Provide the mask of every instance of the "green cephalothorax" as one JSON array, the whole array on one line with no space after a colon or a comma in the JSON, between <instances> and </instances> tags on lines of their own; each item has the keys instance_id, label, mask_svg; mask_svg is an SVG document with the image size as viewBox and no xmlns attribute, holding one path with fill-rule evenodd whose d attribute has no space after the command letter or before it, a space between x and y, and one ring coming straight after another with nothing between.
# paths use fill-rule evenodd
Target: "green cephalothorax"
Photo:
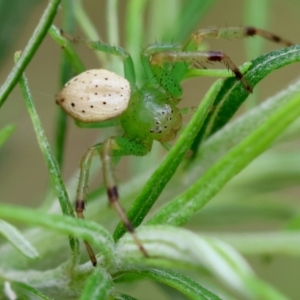
<instances>
[{"instance_id":1,"label":"green cephalothorax","mask_svg":"<svg viewBox=\"0 0 300 300\"><path fill-rule=\"evenodd\" d=\"M120 119L123 130L124 128L125 135L133 139L148 143L152 143L153 140L164 142L170 141L174 139L178 130L182 127L182 117L179 110L170 97L158 89L150 88L143 88L136 91L131 96L127 110L122 114Z\"/></svg>"},{"instance_id":2,"label":"green cephalothorax","mask_svg":"<svg viewBox=\"0 0 300 300\"><path fill-rule=\"evenodd\" d=\"M177 103L181 100L182 94L183 93L182 88L180 84L180 79L179 81L176 77L176 73L172 73L172 69L175 67L168 64L163 64L165 65L153 65L152 67L152 71L158 83L161 88L165 89L166 93L173 97L173 101Z\"/></svg>"}]
</instances>

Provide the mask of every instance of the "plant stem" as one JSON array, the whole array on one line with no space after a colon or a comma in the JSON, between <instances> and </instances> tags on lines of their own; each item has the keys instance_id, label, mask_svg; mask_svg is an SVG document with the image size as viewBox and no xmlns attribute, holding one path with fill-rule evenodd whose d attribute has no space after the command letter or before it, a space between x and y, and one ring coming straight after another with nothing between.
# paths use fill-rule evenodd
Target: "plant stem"
<instances>
[{"instance_id":1,"label":"plant stem","mask_svg":"<svg viewBox=\"0 0 300 300\"><path fill-rule=\"evenodd\" d=\"M12 90L17 83L22 74L34 55L45 36L48 30L51 25L57 10L59 3L60 5L60 0L50 0L48 5L41 18L39 23L34 32L27 45L22 53L22 55L9 74L3 85L1 86L0 91L0 108Z\"/></svg>"}]
</instances>

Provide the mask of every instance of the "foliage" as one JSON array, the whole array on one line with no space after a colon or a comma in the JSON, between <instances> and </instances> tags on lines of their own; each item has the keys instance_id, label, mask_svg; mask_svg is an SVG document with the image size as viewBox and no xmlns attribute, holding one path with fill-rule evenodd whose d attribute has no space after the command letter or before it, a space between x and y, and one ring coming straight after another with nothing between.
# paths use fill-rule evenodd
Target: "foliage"
<instances>
[{"instance_id":1,"label":"foliage","mask_svg":"<svg viewBox=\"0 0 300 300\"><path fill-rule=\"evenodd\" d=\"M127 214L137 228L137 235L151 256L145 259L122 224L117 224L113 234L109 231L112 220L118 219L106 205L106 196L103 188L90 191L85 220L76 219L71 201L74 197L77 177L65 183L61 175L67 136L66 117L61 110L57 110L56 135L52 151L33 99L24 71L35 55L47 32L64 49L60 66L60 85L85 68L73 46L60 36L59 31L52 23L56 15L61 15L63 29L72 35L78 25L88 39L100 39L81 2L49 0L48 6L23 52L16 52L16 63L0 89L0 106L4 104L18 81L50 179L44 202L36 210L0 202L0 232L7 242L0 247L0 269L1 299L14 299L14 293L21 299L135 299L135 287L145 278L153 280L165 299L265 299L289 299L278 289L260 278L238 251L246 254L259 255L284 253L288 255L299 255L299 216L295 211L296 204L279 204L278 199L293 199L294 195L277 196L281 187L292 187L299 177L299 155L293 152L299 126L296 121L300 113L300 80L229 122L233 116L249 95L235 78L219 79L210 88L177 139L163 159L154 153L155 164L150 156L143 159L141 168L136 168L130 180L120 184L121 201L126 206L132 205ZM185 1L174 0L171 9L168 1L154 0L126 1L125 32L125 47L133 57L139 83L144 79L139 59L140 48L154 41L148 39L154 35L161 42L184 41L216 1L191 0L185 5ZM296 45L259 56L246 66L246 78L253 87L275 70L300 61L300 46ZM200 228L214 225L215 220L234 226L256 222L259 216L273 222L280 219L284 225L279 231L245 234L231 233L225 228L223 234L202 232ZM119 45L119 0L106 1L107 43ZM96 52L102 67L121 73L121 60ZM83 239L97 249L98 266L94 269L80 248ZM6 125L0 132L0 146L7 144L17 125ZM239 174L264 151L263 157L258 158L259 164L269 166L259 173L251 167ZM223 71L204 69L189 77L225 75ZM32 228L20 232L13 223L14 220ZM281 152L277 149L288 142L289 151ZM238 174L234 183L222 192L223 187ZM95 176L100 166L95 162L91 176ZM179 227L186 224L194 231ZM211 205L205 210L201 210L209 201ZM194 149L194 155L189 157L190 148ZM148 28L142 19L147 16ZM279 164L275 171L269 167ZM267 201L262 201L260 190ZM164 15L168 9L168 19ZM287 130L292 123L297 124ZM285 132L284 138L278 138ZM150 210L155 203L155 210ZM266 10L268 6L259 7Z\"/></svg>"}]
</instances>

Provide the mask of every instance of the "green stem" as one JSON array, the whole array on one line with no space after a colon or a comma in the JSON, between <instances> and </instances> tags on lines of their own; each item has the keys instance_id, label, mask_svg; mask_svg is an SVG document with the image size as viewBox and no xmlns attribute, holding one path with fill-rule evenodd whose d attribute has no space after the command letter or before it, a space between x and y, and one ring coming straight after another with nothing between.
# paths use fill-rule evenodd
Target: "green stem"
<instances>
[{"instance_id":1,"label":"green stem","mask_svg":"<svg viewBox=\"0 0 300 300\"><path fill-rule=\"evenodd\" d=\"M57 161L52 153L50 146L48 142L40 120L34 104L33 99L30 92L28 84L27 79L23 73L20 79L20 86L27 109L31 118L38 142L40 148L49 171L50 177L52 181L53 187L59 200L62 211L64 215L75 217L74 211L62 179ZM79 250L78 241L70 238L70 244L74 258L74 262L79 256ZM15 60L17 61L21 54L16 53Z\"/></svg>"},{"instance_id":2,"label":"green stem","mask_svg":"<svg viewBox=\"0 0 300 300\"><path fill-rule=\"evenodd\" d=\"M55 140L55 156L59 166L61 170L63 161L63 155L65 146L67 127L67 116L59 106L57 112L56 120L55 125L56 123ZM75 29L75 21L73 7L73 0L64 0L63 21L63 27L68 33L72 34ZM60 89L73 75L73 70L71 65L68 61L67 53L64 50L61 55L60 74L59 85Z\"/></svg>"},{"instance_id":3,"label":"green stem","mask_svg":"<svg viewBox=\"0 0 300 300\"><path fill-rule=\"evenodd\" d=\"M50 0L48 5L44 13L41 18L39 23L34 32L27 45L22 53L22 55L11 71L4 83L0 89L0 108L12 90L17 83L22 74L34 55L45 36L48 30L51 25L54 18L59 4L60 4L60 0Z\"/></svg>"},{"instance_id":4,"label":"green stem","mask_svg":"<svg viewBox=\"0 0 300 300\"><path fill-rule=\"evenodd\" d=\"M149 224L159 224L180 225L185 223L190 217L201 209L227 182L244 168L255 158L269 147L272 142L294 121L300 116L300 95L297 95L284 106L276 112L256 130L225 155L214 165L198 180L189 188L183 194L178 196L161 210L150 220Z\"/></svg>"},{"instance_id":5,"label":"green stem","mask_svg":"<svg viewBox=\"0 0 300 300\"><path fill-rule=\"evenodd\" d=\"M222 80L217 80L207 93L191 120L184 130L176 143L172 148L164 160L153 174L144 187L141 193L136 200L131 208L128 212L128 217L136 228L140 224L163 190L177 169L190 147L197 133L201 127L206 116L222 85ZM119 223L114 233L114 239L117 240L127 231L123 224Z\"/></svg>"},{"instance_id":6,"label":"green stem","mask_svg":"<svg viewBox=\"0 0 300 300\"><path fill-rule=\"evenodd\" d=\"M100 41L102 40L97 30L91 21L89 17L84 9L82 5L82 1L81 0L72 1L72 2L74 10L74 14L79 26L89 40L94 41ZM106 66L107 62L107 58L106 54L98 51L99 52L94 52L97 57L101 65Z\"/></svg>"},{"instance_id":7,"label":"green stem","mask_svg":"<svg viewBox=\"0 0 300 300\"><path fill-rule=\"evenodd\" d=\"M118 46L120 42L119 36L118 11L119 1L117 0L108 0L106 1L107 9L106 17L107 23L107 32L108 44ZM109 65L107 65L108 69L113 70L117 73L120 74L121 70L119 62L117 58L113 56L109 56Z\"/></svg>"},{"instance_id":8,"label":"green stem","mask_svg":"<svg viewBox=\"0 0 300 300\"><path fill-rule=\"evenodd\" d=\"M101 250L101 254L106 260L107 265L113 261L114 250L113 242L110 233L103 227L92 221L84 220L68 216L54 215L47 214L39 210L34 210L19 206L8 205L0 204L0 218L21 222L31 226L36 226L44 228L63 234L71 235L89 242ZM50 248L51 245L47 244Z\"/></svg>"}]
</instances>

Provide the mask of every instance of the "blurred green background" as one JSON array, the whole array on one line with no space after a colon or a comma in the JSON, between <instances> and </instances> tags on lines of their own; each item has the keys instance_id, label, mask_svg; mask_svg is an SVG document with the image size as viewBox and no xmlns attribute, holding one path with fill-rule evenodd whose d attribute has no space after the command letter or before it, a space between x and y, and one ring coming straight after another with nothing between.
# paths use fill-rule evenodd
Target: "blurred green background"
<instances>
[{"instance_id":1,"label":"blurred green background","mask_svg":"<svg viewBox=\"0 0 300 300\"><path fill-rule=\"evenodd\" d=\"M48 183L47 169L37 144L35 135L18 86L0 110L0 128L11 123L16 124L17 130L0 151L0 202L25 205L36 207L40 205ZM256 11L247 10L247 0L218 0L199 23L197 28L251 25L261 27L297 43L300 42L299 23L300 2L296 0L283 1L279 0L251 0L258 3L264 1L268 8L267 14ZM53 142L56 106L54 99L55 95L58 91L58 74L61 49L48 35L27 68L26 72L36 105L49 140ZM40 1L32 0L22 1L14 0L19 9L7 12L1 17L0 40L1 44L7 43L7 48L2 47L0 60L1 64L0 75L0 81L2 85L13 65L13 55L15 51L23 49L31 35L48 1ZM300 299L300 289L298 285L300 273L300 261L298 256L254 257L249 256L249 260L257 273L293 299ZM70 123L63 175L65 179L69 178L77 168L82 155L87 148L94 142L97 135L97 130L78 129L71 121ZM216 50L222 50L227 53L237 65L278 47L276 44L266 43L262 52L258 53L251 52L251 42L255 38L249 38L246 42L237 40L209 40L209 49ZM295 64L272 74L259 85L257 90L259 99L265 99L284 88L299 76L299 65ZM214 79L210 78L205 78L188 81L184 83L184 99L181 106L185 107L198 105L193 101L196 92L198 99L203 95ZM86 9L105 42L105 0L87 0L83 2ZM76 47L88 68L100 68L95 56L91 55L91 51L82 47ZM278 228L279 223L265 225L262 221L242 228L232 226L226 229L236 231L245 230L257 230ZM300 199L299 181L284 191L293 197ZM219 201L234 193L235 182L217 197ZM117 166L117 177L123 179L127 176L126 163ZM223 224L217 216L215 226L205 229L217 231L224 230ZM270 168L269 164L255 163L250 167L259 174L261 168ZM123 15L127 0L119 1L124 7L120 9L120 26L125 15ZM300 142L299 140L287 146L299 150ZM62 27L59 13L54 22L58 27ZM6 1L1 0L0 11L5 11ZM154 31L153 36L149 36L148 41L158 41ZM205 220L205 208L201 214ZM140 45L141 49L146 45ZM194 223L190 222L191 228Z\"/></svg>"}]
</instances>

